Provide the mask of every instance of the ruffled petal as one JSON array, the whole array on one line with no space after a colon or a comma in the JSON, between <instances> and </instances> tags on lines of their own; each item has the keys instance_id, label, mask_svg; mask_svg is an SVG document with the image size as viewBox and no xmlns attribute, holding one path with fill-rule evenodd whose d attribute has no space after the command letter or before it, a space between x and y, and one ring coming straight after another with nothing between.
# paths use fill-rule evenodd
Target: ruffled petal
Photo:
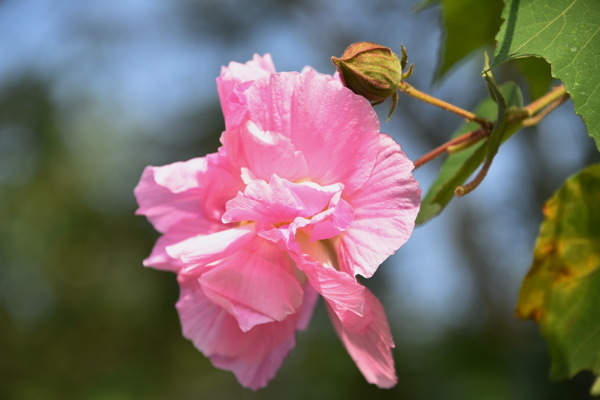
<instances>
[{"instance_id":1,"label":"ruffled petal","mask_svg":"<svg viewBox=\"0 0 600 400\"><path fill-rule=\"evenodd\" d=\"M221 260L234 254L245 247L255 236L254 225L245 225L224 230L206 235L196 235L169 245L166 249L168 256L177 259L189 269L195 268L199 266L203 266L216 261Z\"/></svg>"},{"instance_id":2,"label":"ruffled petal","mask_svg":"<svg viewBox=\"0 0 600 400\"><path fill-rule=\"evenodd\" d=\"M294 259L298 268L306 275L309 283L318 293L324 297L335 312L342 316L349 312L360 316L363 315L365 288L357 282L354 277L338 270L336 259L332 248L328 248L325 241L311 242L307 235L302 232L296 232L295 238L287 243L290 253Z\"/></svg>"},{"instance_id":3,"label":"ruffled petal","mask_svg":"<svg viewBox=\"0 0 600 400\"><path fill-rule=\"evenodd\" d=\"M169 256L166 251L166 247L178 241L175 237L163 236L159 237L155 244L149 257L143 260L143 265L147 267L152 267L157 269L178 272L183 267L183 263L178 259Z\"/></svg>"},{"instance_id":4,"label":"ruffled petal","mask_svg":"<svg viewBox=\"0 0 600 400\"><path fill-rule=\"evenodd\" d=\"M217 79L217 85L221 106L225 119L226 129L231 129L240 124L246 111L244 96L240 95L249 85L254 80L266 77L275 72L275 68L269 54L262 56L255 54L252 60L244 64L232 62L226 67L222 67L220 76Z\"/></svg>"},{"instance_id":5,"label":"ruffled petal","mask_svg":"<svg viewBox=\"0 0 600 400\"><path fill-rule=\"evenodd\" d=\"M288 138L296 150L302 152L308 168L306 179L324 186L341 182L349 193L361 187L367 180L374 165L379 148L379 122L376 114L367 100L355 94L330 76L319 74L312 70L308 70L300 74L291 72L274 74L267 78L257 80L245 90L244 95L248 110L248 117L263 131L276 132ZM272 173L283 176L277 168Z\"/></svg>"},{"instance_id":6,"label":"ruffled petal","mask_svg":"<svg viewBox=\"0 0 600 400\"><path fill-rule=\"evenodd\" d=\"M306 283L303 288L304 292L303 301L301 308L295 317L297 317L296 330L305 330L308 326L313 313L314 308L319 298L318 294L310 285Z\"/></svg>"},{"instance_id":7,"label":"ruffled petal","mask_svg":"<svg viewBox=\"0 0 600 400\"><path fill-rule=\"evenodd\" d=\"M217 223L222 224L221 218L225 211L225 205L231 198L235 197L238 191L242 190L245 185L241 177L239 169L236 169L230 160L231 156L227 154L226 150L221 147L218 153L209 154L206 158L208 159L208 166L207 171L202 178L203 187L202 200L203 209L206 216Z\"/></svg>"},{"instance_id":8,"label":"ruffled petal","mask_svg":"<svg viewBox=\"0 0 600 400\"><path fill-rule=\"evenodd\" d=\"M376 163L366 184L346 199L354 209L354 219L341 237L338 253L341 269L352 275L360 274L366 277L371 277L381 263L407 241L413 230L415 221L420 205L420 188L412 173L413 165L400 148L388 135L380 134L380 149Z\"/></svg>"},{"instance_id":9,"label":"ruffled petal","mask_svg":"<svg viewBox=\"0 0 600 400\"><path fill-rule=\"evenodd\" d=\"M311 242L333 238L346 230L353 220L354 216L354 210L346 201L341 198L341 192L336 192L329 203L329 208L307 220L302 221L298 220L294 222L298 227L302 226L303 231L309 234Z\"/></svg>"},{"instance_id":10,"label":"ruffled petal","mask_svg":"<svg viewBox=\"0 0 600 400\"><path fill-rule=\"evenodd\" d=\"M192 237L202 234L207 235L222 227L209 221L201 219L185 219L180 221L169 229L167 233L159 237L154 247L150 256L144 260L143 265L147 267L152 267L157 269L178 272L184 265L179 256L174 256L166 251L168 247L174 246Z\"/></svg>"},{"instance_id":11,"label":"ruffled petal","mask_svg":"<svg viewBox=\"0 0 600 400\"><path fill-rule=\"evenodd\" d=\"M202 207L198 177L207 171L207 158L197 158L184 162L178 162L160 167L146 166L139 183L134 190L139 207L135 214L146 216L157 230L165 233L169 228L183 219L194 218L200 219L204 217L202 213Z\"/></svg>"},{"instance_id":12,"label":"ruffled petal","mask_svg":"<svg viewBox=\"0 0 600 400\"><path fill-rule=\"evenodd\" d=\"M339 196L342 189L341 185L332 185L324 187L310 182L294 183L273 175L268 183L259 179L251 180L247 185L243 193L240 193L226 204L227 211L223 216L223 222L257 221L264 225L289 223L298 217L311 218L331 206L334 199L339 203Z\"/></svg>"},{"instance_id":13,"label":"ruffled petal","mask_svg":"<svg viewBox=\"0 0 600 400\"><path fill-rule=\"evenodd\" d=\"M382 305L370 291L365 290L365 299L364 316L359 316L352 313L347 313L341 317L328 302L327 307L331 321L348 352L368 382L375 384L381 388L392 388L398 381L395 373L394 362L391 351L394 346L389 327Z\"/></svg>"},{"instance_id":14,"label":"ruffled petal","mask_svg":"<svg viewBox=\"0 0 600 400\"><path fill-rule=\"evenodd\" d=\"M299 268L306 274L308 281L313 288L328 301L335 312L341 315L345 315L348 311L357 315L362 315L364 306L364 296L365 288L348 275L335 269L308 262L304 262Z\"/></svg>"},{"instance_id":15,"label":"ruffled petal","mask_svg":"<svg viewBox=\"0 0 600 400\"><path fill-rule=\"evenodd\" d=\"M211 301L203 292L197 274L180 274L178 279L181 291L177 306L184 336L192 341L197 348L209 358L216 367L232 371L242 385L255 389L265 386L275 374L290 351L295 345L295 331L302 328L312 313L315 297L308 292L299 313L291 316L283 321L258 325L246 333L241 330L236 319L225 310Z\"/></svg>"},{"instance_id":16,"label":"ruffled petal","mask_svg":"<svg viewBox=\"0 0 600 400\"><path fill-rule=\"evenodd\" d=\"M225 309L238 320L240 329L245 332L260 324L276 321L281 321L290 315L295 314L301 305L303 298L302 287L294 272L294 264L287 254L263 239L257 237L253 241L222 260L212 263L207 271L202 274L199 281L206 296Z\"/></svg>"},{"instance_id":17,"label":"ruffled petal","mask_svg":"<svg viewBox=\"0 0 600 400\"><path fill-rule=\"evenodd\" d=\"M244 185L239 173L234 170L228 160L225 151L221 149L218 153L210 154L204 157L157 167L150 166L145 169L139 182L134 191L139 207L135 214L146 216L158 231L165 233L173 226L186 219L194 219L207 220L212 223L221 224L221 217L225 210L225 203L234 196Z\"/></svg>"},{"instance_id":18,"label":"ruffled petal","mask_svg":"<svg viewBox=\"0 0 600 400\"><path fill-rule=\"evenodd\" d=\"M246 162L242 165L252 171L253 176L257 179L269 180L275 170L280 178L284 178L290 181L297 181L307 176L308 172L308 168L303 153L295 149L290 139L276 132L264 131L259 128L254 122L249 121L240 129L235 131L240 135L238 141L243 147L243 155ZM232 139L226 145L231 146Z\"/></svg>"}]
</instances>

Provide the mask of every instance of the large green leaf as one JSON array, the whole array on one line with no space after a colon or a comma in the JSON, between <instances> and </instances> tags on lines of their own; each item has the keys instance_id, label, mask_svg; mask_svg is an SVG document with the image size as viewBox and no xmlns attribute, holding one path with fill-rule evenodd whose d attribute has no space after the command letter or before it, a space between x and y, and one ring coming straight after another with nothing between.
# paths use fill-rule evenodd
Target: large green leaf
<instances>
[{"instance_id":1,"label":"large green leaf","mask_svg":"<svg viewBox=\"0 0 600 400\"><path fill-rule=\"evenodd\" d=\"M557 380L571 377L581 370L590 370L596 374L600 374L600 192L600 164L589 167L568 181L544 206L545 217L535 248L533 264L523 283L516 311L519 318L531 318L538 322L547 341L552 360L551 376Z\"/></svg>"},{"instance_id":2,"label":"large green leaf","mask_svg":"<svg viewBox=\"0 0 600 400\"><path fill-rule=\"evenodd\" d=\"M552 75L563 82L573 101L576 113L582 117L587 126L589 135L595 139L597 146L600 150L600 1L596 0L505 0L506 5L502 14L504 22L497 36L498 44L495 55L494 65L516 58L533 55L544 57L552 65Z\"/></svg>"},{"instance_id":3,"label":"large green leaf","mask_svg":"<svg viewBox=\"0 0 600 400\"><path fill-rule=\"evenodd\" d=\"M437 73L438 77L442 76L459 61L474 51L486 45L493 46L495 37L501 24L502 0L441 0L443 22L445 34L445 43L440 49L440 60Z\"/></svg>"},{"instance_id":4,"label":"large green leaf","mask_svg":"<svg viewBox=\"0 0 600 400\"><path fill-rule=\"evenodd\" d=\"M547 93L550 88L552 81L551 69L549 64L544 58L538 57L527 57L523 58L519 58L512 61L518 70L525 79L529 88L529 95L531 100L536 99Z\"/></svg>"},{"instance_id":5,"label":"large green leaf","mask_svg":"<svg viewBox=\"0 0 600 400\"><path fill-rule=\"evenodd\" d=\"M441 212L454 196L455 189L467 180L484 160L488 154L488 141L484 141L464 150L452 154L447 157L442 165L438 176L423 199L416 223L421 224L429 220ZM511 81L500 86L500 91L508 106L522 106L522 96L519 87ZM475 115L495 121L498 115L498 106L492 98L488 97L475 110ZM453 137L478 129L478 124L471 122L463 125ZM508 135L501 140L506 140L511 135Z\"/></svg>"}]
</instances>

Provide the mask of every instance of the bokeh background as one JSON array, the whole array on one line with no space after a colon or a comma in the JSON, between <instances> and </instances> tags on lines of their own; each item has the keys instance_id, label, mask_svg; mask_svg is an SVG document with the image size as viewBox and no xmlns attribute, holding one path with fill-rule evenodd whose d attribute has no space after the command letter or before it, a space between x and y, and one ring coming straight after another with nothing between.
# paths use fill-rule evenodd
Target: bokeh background
<instances>
[{"instance_id":1,"label":"bokeh background","mask_svg":"<svg viewBox=\"0 0 600 400\"><path fill-rule=\"evenodd\" d=\"M136 206L132 191L145 165L160 165L215 152L223 125L215 84L221 65L250 59L253 53L271 53L278 70L300 70L307 64L326 74L335 72L329 57L341 54L349 43L366 40L378 42L397 50L403 42L416 69L410 81L414 86L470 109L486 94L481 77L482 51L451 70L443 80L434 80L443 34L437 5L414 14L415 1L311 0L93 0L0 0L0 399L428 399L584 399L592 377L582 373L569 382L552 383L548 380L549 362L544 343L534 323L514 320L513 312L521 280L528 270L544 200L570 175L598 158L594 145L568 102L535 128L521 132L503 146L484 184L473 193L452 203L440 217L416 229L412 239L381 267L376 277L366 283L384 302L396 342L394 353L399 382L393 390L379 390L365 382L337 338L320 303L308 330L299 334L298 345L268 388L254 392L240 387L231 373L216 369L182 337L174 305L179 294L174 275L141 267L158 235L144 218L133 216ZM402 96L399 108L382 130L393 136L413 160L445 141L462 122L458 117ZM437 161L416 171L416 176L426 191L440 165ZM523 84L513 68L497 69L498 81L514 79ZM377 108L383 118L388 109L385 104Z\"/></svg>"}]
</instances>

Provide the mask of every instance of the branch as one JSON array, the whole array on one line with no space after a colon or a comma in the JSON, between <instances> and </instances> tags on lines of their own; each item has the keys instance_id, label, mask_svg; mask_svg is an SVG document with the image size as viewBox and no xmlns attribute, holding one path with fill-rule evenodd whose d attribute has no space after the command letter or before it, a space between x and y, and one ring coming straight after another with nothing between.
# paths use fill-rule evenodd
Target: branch
<instances>
[{"instance_id":1,"label":"branch","mask_svg":"<svg viewBox=\"0 0 600 400\"><path fill-rule=\"evenodd\" d=\"M418 90L411 85L404 81L401 81L398 85L398 89L404 93L425 102L454 113L467 119L467 120L476 122L483 127L491 127L492 123L485 119L481 118L470 112L454 105L434 97Z\"/></svg>"},{"instance_id":2,"label":"branch","mask_svg":"<svg viewBox=\"0 0 600 400\"><path fill-rule=\"evenodd\" d=\"M414 164L415 169L443 154L448 151L450 147L468 144L467 146L461 146L461 149L465 148L475 143L489 135L490 129L482 127L476 130L464 134L441 145L423 156L418 160Z\"/></svg>"},{"instance_id":3,"label":"branch","mask_svg":"<svg viewBox=\"0 0 600 400\"><path fill-rule=\"evenodd\" d=\"M544 118L551 112L559 106L561 105L569 99L569 95L565 93L561 97L555 100L549 104L538 114L532 117L524 119L522 122L522 126L531 126L535 125Z\"/></svg>"},{"instance_id":4,"label":"branch","mask_svg":"<svg viewBox=\"0 0 600 400\"><path fill-rule=\"evenodd\" d=\"M523 108L527 113L529 118L534 115L541 110L558 99L568 95L565 88L562 84L555 87L548 93Z\"/></svg>"}]
</instances>

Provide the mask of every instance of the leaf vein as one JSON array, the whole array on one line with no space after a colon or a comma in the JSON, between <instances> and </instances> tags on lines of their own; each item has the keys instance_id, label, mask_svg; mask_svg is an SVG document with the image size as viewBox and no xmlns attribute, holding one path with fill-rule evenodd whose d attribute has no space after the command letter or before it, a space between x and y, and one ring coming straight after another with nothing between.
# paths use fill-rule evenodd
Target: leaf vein
<instances>
[{"instance_id":1,"label":"leaf vein","mask_svg":"<svg viewBox=\"0 0 600 400\"><path fill-rule=\"evenodd\" d=\"M526 41L514 50L515 53L519 52L522 49L531 41L539 36L555 22L560 18L564 16L579 0L575 0L561 13L554 18L553 20L546 24L546 25L543 29L539 31L534 35L533 35Z\"/></svg>"}]
</instances>

